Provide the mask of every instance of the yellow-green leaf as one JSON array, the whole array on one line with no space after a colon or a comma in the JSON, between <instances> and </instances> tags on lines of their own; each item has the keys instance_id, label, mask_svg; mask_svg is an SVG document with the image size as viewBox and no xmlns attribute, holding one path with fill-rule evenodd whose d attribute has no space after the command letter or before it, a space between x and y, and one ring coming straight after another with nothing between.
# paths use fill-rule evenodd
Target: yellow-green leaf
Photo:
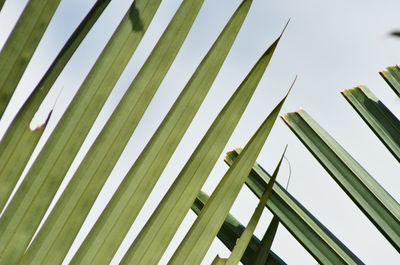
<instances>
[{"instance_id":1,"label":"yellow-green leaf","mask_svg":"<svg viewBox=\"0 0 400 265\"><path fill-rule=\"evenodd\" d=\"M263 237L255 254L253 258L252 265L263 265L267 263L269 258L270 257L272 253L271 248L273 240L277 231L277 229L279 224L279 220L274 214L274 216L269 225Z\"/></svg>"},{"instance_id":2,"label":"yellow-green leaf","mask_svg":"<svg viewBox=\"0 0 400 265\"><path fill-rule=\"evenodd\" d=\"M189 210L196 197L211 171L214 165L237 124L258 84L269 62L279 40L279 37L264 54L259 60L219 114L170 188L166 195L149 220L139 234L122 260L121 264L156 264L162 255L186 214ZM147 251L137 251L143 247Z\"/></svg>"},{"instance_id":3,"label":"yellow-green leaf","mask_svg":"<svg viewBox=\"0 0 400 265\"><path fill-rule=\"evenodd\" d=\"M227 261L227 259L221 258L217 255L211 264L212 265L225 265Z\"/></svg>"},{"instance_id":4,"label":"yellow-green leaf","mask_svg":"<svg viewBox=\"0 0 400 265\"><path fill-rule=\"evenodd\" d=\"M292 196L282 187L278 183L274 183L273 190L267 204L268 209L275 215L286 228L320 264L329 264L333 265L342 264L363 264L363 262L359 259L344 245L325 227ZM257 197L261 197L266 185L270 180L271 176L256 162L245 183ZM238 156L241 150L237 149L227 155L225 161L231 166Z\"/></svg>"},{"instance_id":5,"label":"yellow-green leaf","mask_svg":"<svg viewBox=\"0 0 400 265\"><path fill-rule=\"evenodd\" d=\"M200 264L204 256L223 223L232 205L254 164L258 155L262 148L269 134L283 104L287 96L286 95L268 116L250 140L239 157L225 175L214 191L209 200L190 229L174 254L168 264Z\"/></svg>"},{"instance_id":6,"label":"yellow-green leaf","mask_svg":"<svg viewBox=\"0 0 400 265\"><path fill-rule=\"evenodd\" d=\"M263 194L261 197L259 202L246 228L241 236L238 240L226 263L228 265L238 265L251 239L257 225L261 217L261 215L266 204L272 191L272 188L276 180L282 160L286 151L286 147L278 164L272 176L270 181L267 185ZM265 259L258 262L262 265L266 263L267 257L265 257ZM267 249L267 253L270 251Z\"/></svg>"},{"instance_id":7,"label":"yellow-green leaf","mask_svg":"<svg viewBox=\"0 0 400 265\"><path fill-rule=\"evenodd\" d=\"M40 262L38 251L42 253L48 253L46 258L51 262L56 252L66 251L72 242L114 165L119 156L122 152L133 131L137 113L130 111L134 98L128 98L136 95L126 95L127 99L122 101L118 108L123 110L114 113L84 159L40 231L25 255L24 260L31 263ZM221 35L201 63L176 101L160 126L147 145L135 164L136 172L147 172L140 176L145 182L155 183L169 160L209 90L232 45L241 25L236 19ZM100 260L105 261L110 260L129 227L131 222L123 222L117 226L116 235L106 240L113 240L115 246L114 250L108 246L107 251L101 251ZM135 198L135 204L128 206L136 209L125 209L130 218L134 219L136 214L141 208L140 200L144 200L146 196L138 193L139 198ZM102 233L95 233L100 241L104 241ZM129 178L136 178L130 173ZM244 20L244 16L238 19ZM134 189L128 189L132 193Z\"/></svg>"},{"instance_id":8,"label":"yellow-green leaf","mask_svg":"<svg viewBox=\"0 0 400 265\"><path fill-rule=\"evenodd\" d=\"M3 6L5 2L5 0L0 0L0 13L1 11Z\"/></svg>"},{"instance_id":9,"label":"yellow-green leaf","mask_svg":"<svg viewBox=\"0 0 400 265\"><path fill-rule=\"evenodd\" d=\"M217 236L226 247L231 250L233 249L235 245L237 240L241 235L245 229L245 228L235 217L230 214L229 213L224 222L217 235ZM241 260L244 265L251 265L254 258L260 245L260 240L254 235L253 235ZM198 195L195 201L192 206L192 210L198 215L206 202L210 198L207 194L201 191ZM267 260L263 265L286 265L286 263L272 251L270 251Z\"/></svg>"},{"instance_id":10,"label":"yellow-green leaf","mask_svg":"<svg viewBox=\"0 0 400 265\"><path fill-rule=\"evenodd\" d=\"M6 107L37 46L45 31L59 4L60 0L30 0L24 10L16 25L7 40L0 53L0 119Z\"/></svg>"},{"instance_id":11,"label":"yellow-green leaf","mask_svg":"<svg viewBox=\"0 0 400 265\"><path fill-rule=\"evenodd\" d=\"M6 132L0 143L0 211L2 210L18 180L43 132L44 123L40 128L33 132L29 128L29 124L40 105L57 78L86 35L111 0L98 0L96 3L68 40L54 61L21 109Z\"/></svg>"},{"instance_id":12,"label":"yellow-green leaf","mask_svg":"<svg viewBox=\"0 0 400 265\"><path fill-rule=\"evenodd\" d=\"M0 263L4 262L9 264L13 261L18 260L30 241L61 182L85 138L113 87L124 69L150 23L158 7L159 0L139 0L134 2L100 56L60 121L27 174L27 175L0 219ZM142 22L143 28L139 31L132 28L132 22Z\"/></svg>"}]
</instances>

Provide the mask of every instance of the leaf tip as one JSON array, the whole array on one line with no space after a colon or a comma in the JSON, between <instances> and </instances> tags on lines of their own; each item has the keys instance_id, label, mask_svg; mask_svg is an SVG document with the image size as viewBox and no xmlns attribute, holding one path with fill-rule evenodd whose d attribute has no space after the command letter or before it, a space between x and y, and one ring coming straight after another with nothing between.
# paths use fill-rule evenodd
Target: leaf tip
<instances>
[{"instance_id":1,"label":"leaf tip","mask_svg":"<svg viewBox=\"0 0 400 265\"><path fill-rule=\"evenodd\" d=\"M287 143L284 149L283 156L284 156L287 150L288 146L288 145Z\"/></svg>"},{"instance_id":2,"label":"leaf tip","mask_svg":"<svg viewBox=\"0 0 400 265\"><path fill-rule=\"evenodd\" d=\"M305 113L305 109L302 107L301 107L294 113L298 112L296 113Z\"/></svg>"},{"instance_id":3,"label":"leaf tip","mask_svg":"<svg viewBox=\"0 0 400 265\"><path fill-rule=\"evenodd\" d=\"M282 118L282 119L287 120L289 117L290 116L294 114L296 112L289 112L285 114L284 115Z\"/></svg>"},{"instance_id":4,"label":"leaf tip","mask_svg":"<svg viewBox=\"0 0 400 265\"><path fill-rule=\"evenodd\" d=\"M295 83L298 77L297 73L287 93L285 96L286 99L287 97L291 91L294 86Z\"/></svg>"},{"instance_id":5,"label":"leaf tip","mask_svg":"<svg viewBox=\"0 0 400 265\"><path fill-rule=\"evenodd\" d=\"M267 50L265 53L266 54L270 53L271 48L273 50L274 50L278 44L286 29L289 23L290 19L289 17L289 19L285 25L282 31L278 37L274 42Z\"/></svg>"},{"instance_id":6,"label":"leaf tip","mask_svg":"<svg viewBox=\"0 0 400 265\"><path fill-rule=\"evenodd\" d=\"M290 22L291 18L289 18L284 27L279 37L279 38L283 35L285 31L288 26L289 22Z\"/></svg>"},{"instance_id":7,"label":"leaf tip","mask_svg":"<svg viewBox=\"0 0 400 265\"><path fill-rule=\"evenodd\" d=\"M32 123L30 127L31 132L40 131L41 131L45 128L48 123L48 121L49 121L52 114L53 110L51 110L48 115L45 121L34 128L32 128Z\"/></svg>"},{"instance_id":8,"label":"leaf tip","mask_svg":"<svg viewBox=\"0 0 400 265\"><path fill-rule=\"evenodd\" d=\"M348 89L346 89L342 92L341 93L343 96L348 97L348 95L350 95L353 91L360 90L362 89L360 88L364 85L362 85Z\"/></svg>"},{"instance_id":9,"label":"leaf tip","mask_svg":"<svg viewBox=\"0 0 400 265\"><path fill-rule=\"evenodd\" d=\"M238 153L240 153L243 149L244 148L238 147L237 147L233 150L236 151Z\"/></svg>"}]
</instances>

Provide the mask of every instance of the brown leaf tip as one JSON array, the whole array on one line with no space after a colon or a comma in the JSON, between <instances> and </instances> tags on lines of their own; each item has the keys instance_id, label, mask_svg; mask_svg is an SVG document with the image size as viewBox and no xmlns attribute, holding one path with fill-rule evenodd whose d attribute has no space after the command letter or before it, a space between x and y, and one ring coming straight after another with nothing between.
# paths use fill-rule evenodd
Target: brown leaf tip
<instances>
[{"instance_id":1,"label":"brown leaf tip","mask_svg":"<svg viewBox=\"0 0 400 265\"><path fill-rule=\"evenodd\" d=\"M34 129L31 129L32 133L34 131L42 131L46 126L47 125L50 118L52 114L53 110L51 110L48 115L48 116L45 121L45 122L38 126Z\"/></svg>"}]
</instances>

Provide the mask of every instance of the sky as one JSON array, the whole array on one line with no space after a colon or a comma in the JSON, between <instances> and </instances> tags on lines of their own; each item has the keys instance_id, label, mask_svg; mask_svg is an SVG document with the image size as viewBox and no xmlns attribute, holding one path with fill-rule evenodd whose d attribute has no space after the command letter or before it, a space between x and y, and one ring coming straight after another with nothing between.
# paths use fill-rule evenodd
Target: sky
<instances>
[{"instance_id":1,"label":"sky","mask_svg":"<svg viewBox=\"0 0 400 265\"><path fill-rule=\"evenodd\" d=\"M393 0L373 1L369 0L333 1L275 1L253 0L253 4L241 30L213 86L146 204L113 260L116 265L132 241L186 162L220 110L260 56L278 36L289 18L290 22L266 71L248 107L203 189L210 194L228 168L223 161L224 154L236 147L243 147L264 119L285 94L296 74L298 79L282 110L281 115L303 108L355 158L396 200L400 202L400 165L391 155L353 110L339 92L365 83L399 118L400 114L400 101L377 73L385 68L400 62L400 39L389 36L391 31L400 29L398 19L399 1ZM366 264L399 264L400 256L339 187L282 121L278 120L257 160L269 172L273 171L286 144L288 144L287 156L291 169L289 192ZM147 110L93 208L64 263L68 262L121 180L158 126L190 77L240 2L236 0L206 0L176 59ZM45 119L50 108L55 107L35 154L44 143L129 6L132 0L113 0L62 73L33 122L33 127ZM60 5L43 38L0 124L0 135L2 135L18 109L34 87L66 40L95 1L62 0ZM63 183L64 187L84 155L155 44L182 0L164 0L142 41L99 116ZM280 226L272 247L273 251L289 264L318 264L284 227ZM0 47L2 46L27 1L23 0L7 0L0 14ZM248 221L258 201L245 186L231 210L232 214L245 225ZM160 263L165 265L196 216L190 211ZM225 257L230 254L216 239L202 264L210 264L216 254ZM255 235L262 236L271 218L271 214L265 210ZM289 173L289 163L284 163L278 177L279 183L286 184Z\"/></svg>"}]
</instances>

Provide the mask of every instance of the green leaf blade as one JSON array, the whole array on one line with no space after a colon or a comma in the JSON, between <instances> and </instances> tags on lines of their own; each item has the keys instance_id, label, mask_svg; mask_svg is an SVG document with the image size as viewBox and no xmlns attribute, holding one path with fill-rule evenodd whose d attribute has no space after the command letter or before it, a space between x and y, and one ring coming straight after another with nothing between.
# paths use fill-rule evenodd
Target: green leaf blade
<instances>
[{"instance_id":1,"label":"green leaf blade","mask_svg":"<svg viewBox=\"0 0 400 265\"><path fill-rule=\"evenodd\" d=\"M286 151L286 147L281 158L272 176L270 181L267 185L263 194L261 197L259 202L246 228L241 236L238 240L226 263L228 265L238 265L250 241L258 223L261 217L261 215L270 195L272 191L272 188L276 180L282 160ZM267 255L264 260L260 261L261 265L264 265L267 259ZM267 253L270 251L267 249Z\"/></svg>"},{"instance_id":2,"label":"green leaf blade","mask_svg":"<svg viewBox=\"0 0 400 265\"><path fill-rule=\"evenodd\" d=\"M217 235L217 236L221 241L228 249L232 251L235 245L237 240L242 234L245 228L235 217L230 214L229 213L224 222ZM245 265L251 265L254 257L260 245L260 240L254 235L253 235L248 245L246 250L243 255L241 261ZM195 201L192 206L192 210L198 215L206 202L210 198L207 194L201 191L198 195ZM272 251L270 251L267 261L262 265L285 265L286 263Z\"/></svg>"},{"instance_id":3,"label":"green leaf blade","mask_svg":"<svg viewBox=\"0 0 400 265\"><path fill-rule=\"evenodd\" d=\"M269 225L266 232L263 237L261 242L254 256L252 263L252 265L262 265L266 264L271 253L272 253L270 249L271 249L272 243L278 228L279 224L279 220L274 214L274 216Z\"/></svg>"},{"instance_id":4,"label":"green leaf blade","mask_svg":"<svg viewBox=\"0 0 400 265\"><path fill-rule=\"evenodd\" d=\"M38 44L59 4L60 0L30 0L25 8L14 29L0 52L0 117L1 117L27 66Z\"/></svg>"},{"instance_id":5,"label":"green leaf blade","mask_svg":"<svg viewBox=\"0 0 400 265\"><path fill-rule=\"evenodd\" d=\"M42 134L45 123L41 128L31 132L29 128L29 124L40 105L57 78L64 68L73 54L104 9L107 7L110 0L98 0L96 3L68 40L55 60L45 74L28 99L25 103L8 129L0 143L0 212L2 210L7 201L35 147Z\"/></svg>"},{"instance_id":6,"label":"green leaf blade","mask_svg":"<svg viewBox=\"0 0 400 265\"><path fill-rule=\"evenodd\" d=\"M245 182L248 174L251 170L262 147L269 134L283 104L286 98L286 95L279 104L275 107L250 140L244 149L242 154L234 164L229 169L211 196L209 200L190 229L170 260L168 264L200 264L212 241L218 232L242 186Z\"/></svg>"},{"instance_id":7,"label":"green leaf blade","mask_svg":"<svg viewBox=\"0 0 400 265\"><path fill-rule=\"evenodd\" d=\"M212 265L225 265L227 261L227 259L221 258L217 255L211 264Z\"/></svg>"},{"instance_id":8,"label":"green leaf blade","mask_svg":"<svg viewBox=\"0 0 400 265\"><path fill-rule=\"evenodd\" d=\"M386 70L380 72L380 74L387 83L392 89L399 98L400 96L400 70L399 66L396 65L396 66L386 68Z\"/></svg>"},{"instance_id":9,"label":"green leaf blade","mask_svg":"<svg viewBox=\"0 0 400 265\"><path fill-rule=\"evenodd\" d=\"M47 252L59 251L67 238L73 238L86 216L99 191L113 167L115 160L123 150L133 130L132 126L134 120L125 117L129 111L120 111L117 115L113 115L93 145L78 169L60 200L32 244L31 248L43 244L43 238L47 237L46 244L53 248ZM232 45L241 25L236 25L224 34L209 52L188 83L153 137L138 160L145 169L138 171L149 172L140 177L143 179L154 178L153 184L164 168L205 97ZM139 199L135 199L135 210L130 209L125 210L130 214L130 218L134 219L135 214L140 208ZM35 262L31 257L35 251L29 249L24 258L31 262ZM123 120L125 127L121 127L114 123L116 119ZM121 226L126 226L126 231L131 225L127 222L118 226L118 232L122 231ZM113 238L116 242L123 240L124 234L120 233L119 239ZM128 98L123 103L131 105L132 99ZM95 168L94 175L89 170L90 168ZM53 224L55 219L58 219L57 225ZM139 167L137 162L134 167ZM53 242L48 238L53 237ZM84 182L81 178L87 178ZM101 251L104 256L108 255ZM142 194L142 198L147 197ZM65 219L65 215L70 216ZM48 229L49 225L53 229Z\"/></svg>"},{"instance_id":10,"label":"green leaf blade","mask_svg":"<svg viewBox=\"0 0 400 265\"><path fill-rule=\"evenodd\" d=\"M19 259L32 237L69 167L73 160L108 96L131 57L152 19L158 6L147 5L147 0L137 0L127 13L88 75L44 147L37 158L0 220L0 263L4 261L9 263L13 260ZM130 11L134 8L141 10L134 16L140 16L143 26L140 31L132 30L132 17Z\"/></svg>"},{"instance_id":11,"label":"green leaf blade","mask_svg":"<svg viewBox=\"0 0 400 265\"><path fill-rule=\"evenodd\" d=\"M274 215L278 217L280 221L286 228L306 249L319 263L336 265L339 264L364 264L325 227L294 198L282 187L277 182L273 187L273 191L267 203L267 207ZM266 185L270 180L271 176L256 162L246 182L246 184L257 197L261 197ZM234 161L242 150L237 149L227 155L225 161L228 165L232 165Z\"/></svg>"},{"instance_id":12,"label":"green leaf blade","mask_svg":"<svg viewBox=\"0 0 400 265\"><path fill-rule=\"evenodd\" d=\"M303 110L297 112L287 114L284 119L286 123L290 128L305 145L308 149L359 208L395 248L400 252L400 206L366 170L356 161L324 130Z\"/></svg>"},{"instance_id":13,"label":"green leaf blade","mask_svg":"<svg viewBox=\"0 0 400 265\"><path fill-rule=\"evenodd\" d=\"M147 106L169 68L189 30L200 7L201 3L194 5L184 5L179 10L167 28L146 62L136 77L122 100L81 164L57 205L25 256L23 264L33 264L38 263L50 264L57 260L62 260L66 254L85 218L113 167L118 159ZM106 252L102 252L101 263L111 259L114 249L108 248ZM171 36L175 37L171 45ZM40 256L36 253L40 247ZM185 23L181 22L185 17ZM36 259L30 259L33 255ZM161 2L157 1L157 6ZM65 215L70 216L65 219Z\"/></svg>"},{"instance_id":14,"label":"green leaf blade","mask_svg":"<svg viewBox=\"0 0 400 265\"><path fill-rule=\"evenodd\" d=\"M118 106L90 152L90 155L100 156L99 162L91 163L95 159L87 158L88 165L93 166L95 174L86 179L87 175L84 163L82 169L75 182L68 190L70 194L66 199L72 201L68 204L89 205L71 213L71 219L83 224L85 217L101 188L118 157L124 148L145 109L140 107L131 107L136 101L138 106L149 103L161 82L188 33L204 1L193 2L184 0L155 48L135 79L127 93ZM208 80L204 78L203 70L197 79L192 79L193 84L187 87L181 94L169 113L128 174L115 195L123 202L130 199L125 195L118 195L122 189L136 184L136 178L143 176L144 181L156 181L179 142L208 91L214 78L210 75ZM70 264L109 262L113 256L131 225L131 220L140 210L146 196L139 196L134 203L129 203L132 211L126 209L124 218L116 218L121 215L113 213L109 216L106 209L80 248L73 258ZM119 225L116 234L108 231L99 233L94 231L104 229L103 221L111 223L116 219L123 222ZM58 241L62 244L62 238L66 236L72 228L68 224L68 220L62 220L62 212L58 212L59 223L66 223ZM80 196L80 202L73 202L75 195ZM198 84L203 82L204 87L200 89L195 89ZM119 211L126 208L117 206L112 211ZM147 186L142 192L151 191L151 187ZM116 229L111 225L106 224L107 229ZM107 150L108 154L103 157L102 150ZM79 226L74 228L74 234L78 232ZM108 205L114 205L113 199ZM110 232L112 236L104 237ZM193 108L188 110L190 103ZM153 165L153 160L158 162ZM126 192L130 193L129 187ZM162 67L157 67L158 63Z\"/></svg>"},{"instance_id":15,"label":"green leaf blade","mask_svg":"<svg viewBox=\"0 0 400 265\"><path fill-rule=\"evenodd\" d=\"M184 167L164 198L131 246L121 263L126 264L134 263L152 264L156 263L168 245L164 241L168 242L172 238L180 223L190 208L196 197L233 131L250 99L268 64L278 42L278 39L261 58L222 110ZM148 250L143 252L136 250L144 245L145 241L145 246L149 246Z\"/></svg>"},{"instance_id":16,"label":"green leaf blade","mask_svg":"<svg viewBox=\"0 0 400 265\"><path fill-rule=\"evenodd\" d=\"M398 161L400 162L400 122L392 112L365 86L361 86L350 90L346 90L342 93L346 99L362 118L381 141Z\"/></svg>"}]
</instances>

